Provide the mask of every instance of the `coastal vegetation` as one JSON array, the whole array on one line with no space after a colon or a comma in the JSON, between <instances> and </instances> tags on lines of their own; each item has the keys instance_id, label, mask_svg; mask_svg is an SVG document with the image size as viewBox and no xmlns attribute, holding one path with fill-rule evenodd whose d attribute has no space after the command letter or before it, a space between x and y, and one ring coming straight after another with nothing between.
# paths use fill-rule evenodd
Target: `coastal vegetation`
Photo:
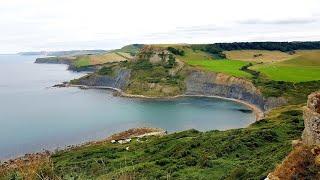
<instances>
[{"instance_id":1,"label":"coastal vegetation","mask_svg":"<svg viewBox=\"0 0 320 180\"><path fill-rule=\"evenodd\" d=\"M183 94L186 88L185 81L189 70L196 70L227 74L228 79L233 76L253 84L261 93L264 98L282 98L286 101L278 107L269 111L263 119L252 124L246 128L221 131L214 130L206 132L201 132L194 130L178 132L161 137L155 137L133 138L131 142L126 144L116 144L106 141L77 147L72 149L59 151L50 156L50 163L46 163L50 168L43 169L35 168L34 172L55 179L264 179L288 154L292 149L291 140L299 139L304 127L301 108L305 104L308 94L320 89L320 51L310 49L320 49L320 42L255 42L251 43L221 43L202 45L130 45L118 50L113 51L108 55L80 56L74 62L77 67L100 65L98 70L85 78L92 76L114 76L114 69L122 69L130 71L130 80L124 89L125 93L155 97L168 97ZM0 171L0 177L22 177L26 176L18 169L11 168ZM70 84L80 82L80 80L75 80ZM113 55L118 56L109 59Z\"/></svg>"}]
</instances>

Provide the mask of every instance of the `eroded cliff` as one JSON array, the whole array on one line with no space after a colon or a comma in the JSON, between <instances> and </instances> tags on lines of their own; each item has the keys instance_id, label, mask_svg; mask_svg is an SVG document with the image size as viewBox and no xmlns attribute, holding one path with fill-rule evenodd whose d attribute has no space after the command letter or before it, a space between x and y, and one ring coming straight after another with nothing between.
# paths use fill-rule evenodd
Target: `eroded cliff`
<instances>
[{"instance_id":1,"label":"eroded cliff","mask_svg":"<svg viewBox=\"0 0 320 180\"><path fill-rule=\"evenodd\" d=\"M186 84L186 94L189 95L219 96L236 99L242 100L255 105L259 107L260 109L264 110L268 110L278 106L280 106L286 103L285 98L276 98L274 97L264 98L262 94L259 89L254 86L250 81L240 78L235 77L220 73L206 72L198 70L190 70L185 80Z\"/></svg>"},{"instance_id":2,"label":"eroded cliff","mask_svg":"<svg viewBox=\"0 0 320 180\"><path fill-rule=\"evenodd\" d=\"M125 69L117 69L119 70L115 70L114 75L100 75L95 73L87 75L87 76L71 81L72 84L79 85L101 87L106 87L113 88L121 90L124 90L127 85L128 85L131 73L130 74L131 70Z\"/></svg>"}]
</instances>

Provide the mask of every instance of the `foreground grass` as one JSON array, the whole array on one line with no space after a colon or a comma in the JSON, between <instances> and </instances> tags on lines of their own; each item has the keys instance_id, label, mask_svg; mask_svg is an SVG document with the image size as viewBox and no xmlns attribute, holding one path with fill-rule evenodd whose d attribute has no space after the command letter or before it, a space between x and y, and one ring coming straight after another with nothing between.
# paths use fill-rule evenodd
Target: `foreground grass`
<instances>
[{"instance_id":1,"label":"foreground grass","mask_svg":"<svg viewBox=\"0 0 320 180\"><path fill-rule=\"evenodd\" d=\"M191 60L186 62L189 64L195 66L197 66L206 70L217 72L225 73L233 76L240 77L250 78L251 76L252 75L248 73L240 70L241 68L249 63L241 61L233 60Z\"/></svg>"},{"instance_id":2,"label":"foreground grass","mask_svg":"<svg viewBox=\"0 0 320 180\"><path fill-rule=\"evenodd\" d=\"M291 149L291 140L299 138L303 129L303 125L302 114L299 106L292 106L275 110L264 120L255 123L249 127L244 129L237 129L225 131L219 131L199 132L195 130L191 130L173 134L163 137L156 137L145 139L141 142L133 141L132 143L123 145L106 142L84 147L80 147L71 151L64 151L56 153L52 158L54 165L54 174L65 179L72 178L88 179L93 178L109 179L114 178L162 179L170 178L179 179L234 179L238 178L247 179L260 179L265 177L287 154ZM126 147L130 147L127 152Z\"/></svg>"}]
</instances>

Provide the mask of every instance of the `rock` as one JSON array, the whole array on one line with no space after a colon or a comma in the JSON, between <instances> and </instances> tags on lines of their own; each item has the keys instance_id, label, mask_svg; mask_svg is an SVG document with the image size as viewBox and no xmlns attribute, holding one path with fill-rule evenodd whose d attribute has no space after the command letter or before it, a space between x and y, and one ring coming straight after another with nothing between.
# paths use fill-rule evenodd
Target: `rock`
<instances>
[{"instance_id":1,"label":"rock","mask_svg":"<svg viewBox=\"0 0 320 180\"><path fill-rule=\"evenodd\" d=\"M123 144L127 143L127 142L123 140L119 140L118 142L119 144Z\"/></svg>"},{"instance_id":2,"label":"rock","mask_svg":"<svg viewBox=\"0 0 320 180\"><path fill-rule=\"evenodd\" d=\"M112 144L116 143L116 140L111 140L111 143L114 143Z\"/></svg>"},{"instance_id":3,"label":"rock","mask_svg":"<svg viewBox=\"0 0 320 180\"><path fill-rule=\"evenodd\" d=\"M129 151L129 147L126 147L126 150Z\"/></svg>"},{"instance_id":4,"label":"rock","mask_svg":"<svg viewBox=\"0 0 320 180\"><path fill-rule=\"evenodd\" d=\"M300 140L293 140L292 143L292 147L294 148L302 145L302 141Z\"/></svg>"},{"instance_id":5,"label":"rock","mask_svg":"<svg viewBox=\"0 0 320 180\"><path fill-rule=\"evenodd\" d=\"M285 98L281 97L268 97L265 101L264 109L267 110L273 109L273 108L282 106L286 104L287 104L287 100Z\"/></svg>"},{"instance_id":6,"label":"rock","mask_svg":"<svg viewBox=\"0 0 320 180\"><path fill-rule=\"evenodd\" d=\"M317 155L315 158L315 164L318 166L320 166L320 155Z\"/></svg>"},{"instance_id":7,"label":"rock","mask_svg":"<svg viewBox=\"0 0 320 180\"><path fill-rule=\"evenodd\" d=\"M316 92L309 95L308 98L307 106L303 107L303 115L305 128L302 135L303 142L308 145L319 145L320 143L320 115L317 108L320 103L320 92Z\"/></svg>"}]
</instances>

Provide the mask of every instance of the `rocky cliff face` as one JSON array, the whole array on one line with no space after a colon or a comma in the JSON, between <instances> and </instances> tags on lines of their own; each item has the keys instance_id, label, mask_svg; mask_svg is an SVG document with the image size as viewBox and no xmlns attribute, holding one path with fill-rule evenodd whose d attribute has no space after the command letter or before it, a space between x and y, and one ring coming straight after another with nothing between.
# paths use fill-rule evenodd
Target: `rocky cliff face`
<instances>
[{"instance_id":1,"label":"rocky cliff face","mask_svg":"<svg viewBox=\"0 0 320 180\"><path fill-rule=\"evenodd\" d=\"M77 80L74 84L89 86L104 86L108 87L113 88L124 90L125 86L126 87L129 82L131 71L127 69L118 69L113 76L100 75L96 74L92 74L84 77Z\"/></svg>"},{"instance_id":2,"label":"rocky cliff face","mask_svg":"<svg viewBox=\"0 0 320 180\"><path fill-rule=\"evenodd\" d=\"M259 107L263 110L268 110L272 108L285 104L285 100L281 98L272 98L264 99L260 91L250 82L244 79L239 78L219 73L205 72L197 70L191 70L188 74L186 80L186 94L191 95L205 95L209 96L211 95L237 99L245 101L255 105Z\"/></svg>"},{"instance_id":3,"label":"rocky cliff face","mask_svg":"<svg viewBox=\"0 0 320 180\"><path fill-rule=\"evenodd\" d=\"M317 93L313 93L308 96L307 107L306 105L303 109L303 113L304 121L305 128L302 135L302 139L305 144L310 145L320 144L320 92L315 92Z\"/></svg>"}]
</instances>

